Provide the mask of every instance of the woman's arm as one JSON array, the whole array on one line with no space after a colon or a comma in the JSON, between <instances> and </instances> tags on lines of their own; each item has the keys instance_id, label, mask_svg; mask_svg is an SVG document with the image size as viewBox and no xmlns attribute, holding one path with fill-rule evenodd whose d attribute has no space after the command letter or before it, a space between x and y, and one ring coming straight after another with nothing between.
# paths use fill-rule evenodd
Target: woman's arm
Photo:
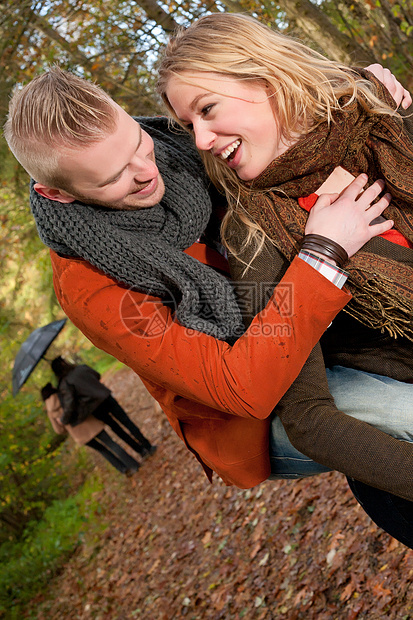
<instances>
[{"instance_id":1,"label":"woman's arm","mask_svg":"<svg viewBox=\"0 0 413 620\"><path fill-rule=\"evenodd\" d=\"M338 410L329 390L321 348L317 343L295 381L276 407L273 413L279 416L293 446L313 460L372 486L386 490L411 500L413 496L413 477L412 446L387 435L381 431ZM269 292L277 281L281 279L288 267L287 261L268 240L262 251L253 262L250 269L245 273L245 263L230 256L231 273L247 326L266 301ZM232 224L232 241L241 247L243 238L242 227ZM241 257L247 264L251 258L251 249L246 249Z\"/></svg>"},{"instance_id":2,"label":"woman's arm","mask_svg":"<svg viewBox=\"0 0 413 620\"><path fill-rule=\"evenodd\" d=\"M61 422L61 418L57 416L59 415L57 410L54 412L50 412L49 415L49 419L53 428L54 431L58 434L64 434L67 432L64 426ZM60 408L59 413L61 414L64 412Z\"/></svg>"},{"instance_id":3,"label":"woman's arm","mask_svg":"<svg viewBox=\"0 0 413 620\"><path fill-rule=\"evenodd\" d=\"M412 446L387 435L374 427L344 414L338 410L329 391L320 347L317 345L310 355L299 376L274 411L280 418L291 442L297 449L314 460L326 466L339 471L366 484L412 500L413 485ZM374 408L374 402L369 405Z\"/></svg>"}]
</instances>

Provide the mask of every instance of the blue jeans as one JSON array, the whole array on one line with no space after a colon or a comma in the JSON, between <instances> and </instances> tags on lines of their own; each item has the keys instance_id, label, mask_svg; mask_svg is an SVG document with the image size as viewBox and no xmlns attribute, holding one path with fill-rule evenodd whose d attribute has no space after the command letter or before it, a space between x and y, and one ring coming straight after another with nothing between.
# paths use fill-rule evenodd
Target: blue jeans
<instances>
[{"instance_id":1,"label":"blue jeans","mask_svg":"<svg viewBox=\"0 0 413 620\"><path fill-rule=\"evenodd\" d=\"M413 413L413 385L399 382L389 378L337 366L327 370L329 387L339 410L367 422L400 439L413 441L412 417ZM351 478L347 478L350 487L356 499L372 520L385 531L408 547L413 549L413 503L390 493L372 487ZM279 419L275 417L272 422L270 436L270 455L272 472L270 479L284 478L297 479L329 471L326 467L311 460L293 447Z\"/></svg>"},{"instance_id":2,"label":"blue jeans","mask_svg":"<svg viewBox=\"0 0 413 620\"><path fill-rule=\"evenodd\" d=\"M397 438L407 441L413 442L413 384L404 383L379 375L372 374L339 366L335 366L327 370L327 375L330 391L335 400L337 408L347 414L364 421ZM291 480L326 472L330 469L310 459L294 448L290 442L282 424L277 416L272 421L270 435L270 456L272 473L270 479L286 478Z\"/></svg>"}]
</instances>

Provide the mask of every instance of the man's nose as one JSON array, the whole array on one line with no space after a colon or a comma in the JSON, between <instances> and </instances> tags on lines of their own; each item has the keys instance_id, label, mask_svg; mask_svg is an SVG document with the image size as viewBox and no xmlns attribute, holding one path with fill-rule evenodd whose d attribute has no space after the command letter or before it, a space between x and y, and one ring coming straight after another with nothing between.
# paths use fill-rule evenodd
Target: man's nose
<instances>
[{"instance_id":1,"label":"man's nose","mask_svg":"<svg viewBox=\"0 0 413 620\"><path fill-rule=\"evenodd\" d=\"M158 169L155 163L151 157L144 157L136 155L131 163L132 168L134 177L136 181L140 182L144 182L150 179L155 177L158 173Z\"/></svg>"},{"instance_id":2,"label":"man's nose","mask_svg":"<svg viewBox=\"0 0 413 620\"><path fill-rule=\"evenodd\" d=\"M210 150L213 146L215 142L216 138L216 134L209 129L203 126L199 125L194 127L194 132L195 140L197 148L201 150L206 151Z\"/></svg>"}]
</instances>

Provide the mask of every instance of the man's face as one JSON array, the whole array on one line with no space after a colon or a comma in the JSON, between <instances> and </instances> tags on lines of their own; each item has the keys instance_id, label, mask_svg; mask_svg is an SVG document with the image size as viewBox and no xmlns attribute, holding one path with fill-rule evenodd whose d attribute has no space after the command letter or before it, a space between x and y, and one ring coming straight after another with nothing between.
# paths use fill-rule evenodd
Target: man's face
<instances>
[{"instance_id":1,"label":"man's face","mask_svg":"<svg viewBox=\"0 0 413 620\"><path fill-rule=\"evenodd\" d=\"M155 162L153 139L118 105L114 103L118 116L116 131L90 147L75 150L69 149L63 152L59 161L60 171L68 179L72 180L73 193L62 192L66 196L88 204L97 204L111 208L132 210L154 206L161 200L164 194L164 184Z\"/></svg>"}]
</instances>

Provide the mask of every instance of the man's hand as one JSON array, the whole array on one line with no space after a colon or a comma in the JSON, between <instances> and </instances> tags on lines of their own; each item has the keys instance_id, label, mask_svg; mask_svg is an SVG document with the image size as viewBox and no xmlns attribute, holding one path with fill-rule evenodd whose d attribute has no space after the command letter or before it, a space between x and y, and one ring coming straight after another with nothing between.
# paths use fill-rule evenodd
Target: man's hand
<instances>
[{"instance_id":1,"label":"man's hand","mask_svg":"<svg viewBox=\"0 0 413 620\"><path fill-rule=\"evenodd\" d=\"M367 175L361 174L340 194L322 194L310 212L304 234L318 234L331 239L340 245L346 250L349 257L356 253L363 245L373 237L381 234L392 228L394 223L391 219L377 224L371 225L369 224L380 215L390 203L391 199L390 194L386 194L374 204L372 204L383 190L385 181L379 180L366 189L362 191L367 182Z\"/></svg>"},{"instance_id":2,"label":"man's hand","mask_svg":"<svg viewBox=\"0 0 413 620\"><path fill-rule=\"evenodd\" d=\"M397 105L402 107L403 109L407 109L412 103L412 98L410 94L401 84L391 72L389 69L382 67L380 64L376 63L366 67L366 69L375 75L375 77L381 81L391 94Z\"/></svg>"}]
</instances>

